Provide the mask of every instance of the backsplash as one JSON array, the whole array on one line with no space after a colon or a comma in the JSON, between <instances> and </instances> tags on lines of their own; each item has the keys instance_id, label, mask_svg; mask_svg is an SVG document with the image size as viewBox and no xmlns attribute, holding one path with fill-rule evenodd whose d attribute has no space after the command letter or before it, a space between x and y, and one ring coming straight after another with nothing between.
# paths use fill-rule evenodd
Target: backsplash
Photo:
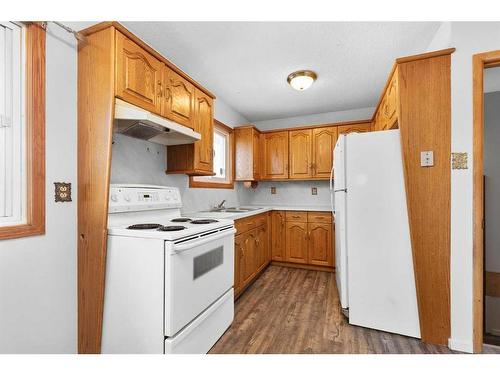
<instances>
[{"instance_id":1,"label":"backsplash","mask_svg":"<svg viewBox=\"0 0 500 375\"><path fill-rule=\"evenodd\" d=\"M166 164L166 150L164 146L157 144L132 138L118 134L114 134L113 138L111 179L111 183L134 183L170 186L179 188L183 202L183 212L190 212L204 210L208 209L219 203L225 199L227 206L238 206L239 202L237 190L225 189L205 189L189 188L189 178L185 175L169 175L165 174Z\"/></svg>"},{"instance_id":2,"label":"backsplash","mask_svg":"<svg viewBox=\"0 0 500 375\"><path fill-rule=\"evenodd\" d=\"M272 205L323 206L325 205L330 206L330 193L328 181L297 181L279 182L268 181L264 182L259 182L257 189L246 189L238 182L239 196L242 204L261 205ZM317 195L311 195L311 189L317 187ZM276 194L271 194L271 187L276 187Z\"/></svg>"},{"instance_id":3,"label":"backsplash","mask_svg":"<svg viewBox=\"0 0 500 375\"><path fill-rule=\"evenodd\" d=\"M111 179L111 183L132 183L170 186L179 188L183 202L183 212L192 212L209 209L226 199L226 206L251 205L294 205L301 206L308 205L313 206L330 205L329 181L260 182L256 189L246 188L239 182L235 183L235 189L221 189L189 188L189 178L185 175L165 175L166 161L166 150L164 146L114 133L113 137ZM317 195L311 195L311 187L317 187ZM271 194L270 190L272 186L276 187L276 194Z\"/></svg>"}]
</instances>

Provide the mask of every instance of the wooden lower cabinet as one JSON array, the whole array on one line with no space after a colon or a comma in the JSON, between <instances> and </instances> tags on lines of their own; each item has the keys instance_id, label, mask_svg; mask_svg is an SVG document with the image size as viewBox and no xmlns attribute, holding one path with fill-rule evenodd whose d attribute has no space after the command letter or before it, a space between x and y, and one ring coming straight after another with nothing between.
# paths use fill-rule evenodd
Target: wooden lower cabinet
<instances>
[{"instance_id":1,"label":"wooden lower cabinet","mask_svg":"<svg viewBox=\"0 0 500 375\"><path fill-rule=\"evenodd\" d=\"M285 211L272 211L271 216L271 259L274 261L285 261L286 256L285 253L286 233L285 222Z\"/></svg>"},{"instance_id":2,"label":"wooden lower cabinet","mask_svg":"<svg viewBox=\"0 0 500 375\"><path fill-rule=\"evenodd\" d=\"M257 216L254 220L244 219L236 220L236 227L240 228L235 238L235 257L234 280L235 297L238 297L241 293L271 261L269 228L268 213ZM256 225L251 227L252 222Z\"/></svg>"},{"instance_id":3,"label":"wooden lower cabinet","mask_svg":"<svg viewBox=\"0 0 500 375\"><path fill-rule=\"evenodd\" d=\"M334 236L332 228L332 224L318 223L308 223L308 236L309 240L308 253L308 264L322 266L333 267L333 250Z\"/></svg>"},{"instance_id":4,"label":"wooden lower cabinet","mask_svg":"<svg viewBox=\"0 0 500 375\"><path fill-rule=\"evenodd\" d=\"M285 260L288 262L306 264L308 261L308 244L307 223L297 222L286 222L286 256Z\"/></svg>"}]
</instances>

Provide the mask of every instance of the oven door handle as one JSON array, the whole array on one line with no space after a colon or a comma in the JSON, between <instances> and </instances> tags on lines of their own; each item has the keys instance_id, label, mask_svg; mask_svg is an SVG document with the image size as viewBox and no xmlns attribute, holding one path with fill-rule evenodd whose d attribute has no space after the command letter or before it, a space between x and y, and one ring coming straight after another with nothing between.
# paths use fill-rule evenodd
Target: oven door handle
<instances>
[{"instance_id":1,"label":"oven door handle","mask_svg":"<svg viewBox=\"0 0 500 375\"><path fill-rule=\"evenodd\" d=\"M208 236L205 238L184 244L180 245L174 245L173 249L173 253L174 255L185 251L193 249L195 247L226 237L232 235L236 233L236 229L232 228L233 229L223 231L218 234L212 236Z\"/></svg>"}]
</instances>

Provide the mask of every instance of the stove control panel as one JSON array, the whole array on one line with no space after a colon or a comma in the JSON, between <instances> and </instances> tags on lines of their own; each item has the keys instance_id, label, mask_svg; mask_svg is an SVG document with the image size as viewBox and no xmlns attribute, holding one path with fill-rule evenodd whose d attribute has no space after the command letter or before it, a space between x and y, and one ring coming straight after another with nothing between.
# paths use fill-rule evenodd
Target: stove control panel
<instances>
[{"instance_id":1,"label":"stove control panel","mask_svg":"<svg viewBox=\"0 0 500 375\"><path fill-rule=\"evenodd\" d=\"M159 209L180 208L182 205L179 189L175 187L171 187L144 185L125 185L111 184L109 195L109 212L128 212Z\"/></svg>"}]
</instances>

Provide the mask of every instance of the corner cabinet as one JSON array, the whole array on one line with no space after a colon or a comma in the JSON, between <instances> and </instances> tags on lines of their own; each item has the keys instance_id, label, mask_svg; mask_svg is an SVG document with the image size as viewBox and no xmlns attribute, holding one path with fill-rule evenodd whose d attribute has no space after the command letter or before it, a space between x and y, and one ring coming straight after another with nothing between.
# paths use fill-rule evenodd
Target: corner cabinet
<instances>
[{"instance_id":1,"label":"corner cabinet","mask_svg":"<svg viewBox=\"0 0 500 375\"><path fill-rule=\"evenodd\" d=\"M201 90L195 89L194 94L195 99L194 104L194 130L201 134L201 139L192 144L171 146L167 146L167 174L209 175L213 175L213 99L209 96L203 93Z\"/></svg>"},{"instance_id":2,"label":"corner cabinet","mask_svg":"<svg viewBox=\"0 0 500 375\"><path fill-rule=\"evenodd\" d=\"M261 175L261 154L260 150L261 146L261 134L254 126L245 126L236 128L234 132L235 138L235 181L256 181L260 179Z\"/></svg>"},{"instance_id":3,"label":"corner cabinet","mask_svg":"<svg viewBox=\"0 0 500 375\"><path fill-rule=\"evenodd\" d=\"M115 61L116 65L115 76L115 95L124 100L151 112L161 115L162 99L162 80L164 68L164 64L135 43L119 32L116 32L116 48Z\"/></svg>"}]
</instances>

